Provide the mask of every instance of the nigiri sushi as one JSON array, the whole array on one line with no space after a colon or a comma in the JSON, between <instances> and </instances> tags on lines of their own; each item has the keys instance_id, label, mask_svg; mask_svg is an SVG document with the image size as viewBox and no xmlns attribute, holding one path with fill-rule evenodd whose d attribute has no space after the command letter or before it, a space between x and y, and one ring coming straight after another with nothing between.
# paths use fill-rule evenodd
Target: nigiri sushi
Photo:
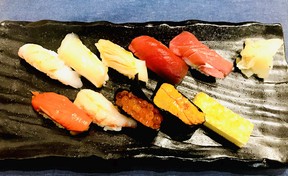
<instances>
[{"instance_id":1,"label":"nigiri sushi","mask_svg":"<svg viewBox=\"0 0 288 176\"><path fill-rule=\"evenodd\" d=\"M187 31L184 31L178 35L171 40L169 44L169 49L175 54L180 57L189 65L193 68L195 68L206 75L215 77L216 78L223 78L225 77L232 71L233 67L233 63L225 59L214 51L214 50L209 49L206 45L202 44L193 34Z\"/></svg>"},{"instance_id":2,"label":"nigiri sushi","mask_svg":"<svg viewBox=\"0 0 288 176\"><path fill-rule=\"evenodd\" d=\"M73 33L71 33L66 35L64 39L62 40L61 45L58 49L58 54L60 59L62 59L65 63L66 64L73 68L76 72L83 76L87 79L93 84L97 87L102 87L109 78L108 73L108 67L103 64L96 55L89 50L81 41L77 35Z\"/></svg>"},{"instance_id":3,"label":"nigiri sushi","mask_svg":"<svg viewBox=\"0 0 288 176\"><path fill-rule=\"evenodd\" d=\"M144 82L148 82L148 77L147 68L145 63L146 62L135 58L131 52L125 50L125 49L118 45L108 40L101 39L95 44L100 53L100 56L104 64L116 70L122 74L129 77L129 79L134 79L136 74L138 74L138 78L139 80Z\"/></svg>"},{"instance_id":4,"label":"nigiri sushi","mask_svg":"<svg viewBox=\"0 0 288 176\"><path fill-rule=\"evenodd\" d=\"M245 42L245 48L241 51L240 56L241 54L241 59L237 61L237 66L241 71L242 73L248 77L252 76L254 74L258 75L257 76L257 77L265 79L269 76L269 72L273 67L273 57L284 42L280 39L267 39L255 40L247 39Z\"/></svg>"},{"instance_id":5,"label":"nigiri sushi","mask_svg":"<svg viewBox=\"0 0 288 176\"><path fill-rule=\"evenodd\" d=\"M166 46L156 39L149 36L140 36L133 39L129 46L129 50L133 52L135 56L136 56L140 59L145 61L148 68L159 76L163 79L172 84L179 84L186 75L188 70L188 67L186 63L180 58L171 52Z\"/></svg>"},{"instance_id":6,"label":"nigiri sushi","mask_svg":"<svg viewBox=\"0 0 288 176\"><path fill-rule=\"evenodd\" d=\"M205 114L205 120L204 125L236 145L241 148L247 143L253 130L254 126L249 120L242 117L231 110L227 108L222 105L216 100L203 92L199 92L194 98L193 101Z\"/></svg>"},{"instance_id":7,"label":"nigiri sushi","mask_svg":"<svg viewBox=\"0 0 288 176\"><path fill-rule=\"evenodd\" d=\"M75 105L81 109L82 109L93 119L93 123L97 124L99 126L104 127L104 130L119 131L124 127L129 127L134 128L137 126L136 122L132 119L125 116L121 114L115 106L100 93L94 91L89 89L81 89L83 90L79 91L74 102Z\"/></svg>"},{"instance_id":8,"label":"nigiri sushi","mask_svg":"<svg viewBox=\"0 0 288 176\"><path fill-rule=\"evenodd\" d=\"M147 101L143 99L138 97L131 92L129 92L126 90L121 90L116 93L115 98L116 105L119 107L133 118L145 126L150 128L153 129L158 130L160 127L163 118L160 112L154 105Z\"/></svg>"},{"instance_id":9,"label":"nigiri sushi","mask_svg":"<svg viewBox=\"0 0 288 176\"><path fill-rule=\"evenodd\" d=\"M172 85L167 83L163 83L157 91L153 99L153 101L159 108L169 112L180 119L181 120L186 124L189 125L198 125L204 123L205 120L204 113L200 110L191 102L185 97Z\"/></svg>"},{"instance_id":10,"label":"nigiri sushi","mask_svg":"<svg viewBox=\"0 0 288 176\"><path fill-rule=\"evenodd\" d=\"M50 78L58 80L64 84L69 85L75 88L81 88L83 84L82 83L80 77L80 75L74 71L61 60L56 52L46 49L41 46L37 44L28 43L30 44L25 44L19 48L18 53L19 57L23 59L38 70L48 75Z\"/></svg>"},{"instance_id":11,"label":"nigiri sushi","mask_svg":"<svg viewBox=\"0 0 288 176\"><path fill-rule=\"evenodd\" d=\"M80 109L75 105L66 97L62 95L54 93L55 92L46 92L42 93L36 92L31 92L33 93L32 100L32 106L34 110L40 113L45 117L47 117L57 124L58 126L66 129L70 131L71 134L77 134L88 130L92 120L84 111Z\"/></svg>"}]
</instances>

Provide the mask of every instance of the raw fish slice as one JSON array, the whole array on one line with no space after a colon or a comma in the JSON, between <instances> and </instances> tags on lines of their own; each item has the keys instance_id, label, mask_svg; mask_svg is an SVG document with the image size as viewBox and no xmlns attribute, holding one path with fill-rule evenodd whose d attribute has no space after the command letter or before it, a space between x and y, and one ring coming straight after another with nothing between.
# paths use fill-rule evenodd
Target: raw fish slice
<instances>
[{"instance_id":1,"label":"raw fish slice","mask_svg":"<svg viewBox=\"0 0 288 176\"><path fill-rule=\"evenodd\" d=\"M74 104L85 111L92 119L93 117L93 122L99 126L104 127L105 132L107 130L119 131L124 127L130 127L135 128L137 124L134 120L123 115L119 112L115 106L100 93L94 91L89 89L82 89L77 95L76 100L75 98Z\"/></svg>"},{"instance_id":2,"label":"raw fish slice","mask_svg":"<svg viewBox=\"0 0 288 176\"><path fill-rule=\"evenodd\" d=\"M34 109L38 112L43 113L44 117L48 116L50 119L58 125L58 127L62 127L70 131L72 135L73 134L76 134L82 132L87 131L92 120L84 111L80 109L70 101L67 97L51 92L47 92L43 93L33 92L32 101L32 105Z\"/></svg>"},{"instance_id":3,"label":"raw fish slice","mask_svg":"<svg viewBox=\"0 0 288 176\"><path fill-rule=\"evenodd\" d=\"M138 78L139 80L144 82L148 82L148 77L147 68L145 63L146 62L135 58L131 52L127 51L123 48L116 44L115 44L108 40L101 39L95 44L100 53L100 57L101 57L103 63L109 67L113 68L114 69L128 77L134 79L136 74L138 74Z\"/></svg>"},{"instance_id":4,"label":"raw fish slice","mask_svg":"<svg viewBox=\"0 0 288 176\"><path fill-rule=\"evenodd\" d=\"M206 45L202 44L192 33L185 31L184 31L172 39L169 44L169 48L171 49L173 53L180 57L189 65L197 69L203 73L209 76L212 76L218 78L223 78L229 74L232 71L233 67L233 63L225 59L214 51L214 50L209 49Z\"/></svg>"},{"instance_id":5,"label":"raw fish slice","mask_svg":"<svg viewBox=\"0 0 288 176\"><path fill-rule=\"evenodd\" d=\"M133 52L135 56L136 56L140 59L145 61L148 68L162 78L172 84L179 84L186 75L188 70L188 67L186 63L180 58L171 52L165 45L153 38L148 36L140 36L133 39L129 46L129 50Z\"/></svg>"},{"instance_id":6,"label":"raw fish slice","mask_svg":"<svg viewBox=\"0 0 288 176\"><path fill-rule=\"evenodd\" d=\"M59 58L56 52L46 49L39 45L35 44L25 44L19 48L18 55L27 62L38 70L47 74L50 78L58 80L64 84L69 85L75 88L79 88L82 87L82 83L80 77L80 75L74 71L68 66L60 59Z\"/></svg>"},{"instance_id":7,"label":"raw fish slice","mask_svg":"<svg viewBox=\"0 0 288 176\"><path fill-rule=\"evenodd\" d=\"M90 51L81 41L77 35L73 33L71 33L66 35L62 42L60 47L58 48L58 52L59 58L63 60L66 64L70 66L78 73L83 76L91 82L97 87L102 87L103 84L109 79L108 74L108 70L107 66L104 65L95 54Z\"/></svg>"}]
</instances>

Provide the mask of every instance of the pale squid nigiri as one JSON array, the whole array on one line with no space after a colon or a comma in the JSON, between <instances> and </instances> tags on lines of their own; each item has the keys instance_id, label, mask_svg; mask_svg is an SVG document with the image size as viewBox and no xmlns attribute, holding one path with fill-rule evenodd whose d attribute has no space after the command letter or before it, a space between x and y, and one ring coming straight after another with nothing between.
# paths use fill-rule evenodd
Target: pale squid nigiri
<instances>
[{"instance_id":1,"label":"pale squid nigiri","mask_svg":"<svg viewBox=\"0 0 288 176\"><path fill-rule=\"evenodd\" d=\"M61 45L58 49L58 54L60 58L61 59L68 65L72 67L76 72L83 76L98 88L102 86L109 78L107 71L108 73L108 67L103 64L96 55L89 50L81 41L77 35L73 33L71 33L66 35L64 39L62 40Z\"/></svg>"},{"instance_id":2,"label":"pale squid nigiri","mask_svg":"<svg viewBox=\"0 0 288 176\"><path fill-rule=\"evenodd\" d=\"M137 124L134 120L127 117L121 114L115 106L100 93L94 91L89 89L82 89L77 95L75 101L74 99L74 104L85 111L90 117L92 117L94 123L101 127L105 127L104 128L105 131L109 130L114 131L119 131L124 127L130 127L135 128Z\"/></svg>"},{"instance_id":3,"label":"pale squid nigiri","mask_svg":"<svg viewBox=\"0 0 288 176\"><path fill-rule=\"evenodd\" d=\"M80 75L74 71L68 66L60 59L59 58L56 52L46 49L39 45L35 44L25 44L19 48L18 55L27 62L38 70L47 74L50 78L58 80L64 84L69 85L75 88L79 88L83 85L80 78Z\"/></svg>"},{"instance_id":4,"label":"pale squid nigiri","mask_svg":"<svg viewBox=\"0 0 288 176\"><path fill-rule=\"evenodd\" d=\"M39 112L39 113L43 114L44 117L47 117L57 124L58 126L66 129L70 131L71 134L77 134L88 130L92 120L86 113L75 105L66 97L62 95L54 93L55 92L46 92L42 93L36 92L31 92L33 93L32 100L32 105L35 111Z\"/></svg>"},{"instance_id":5,"label":"pale squid nigiri","mask_svg":"<svg viewBox=\"0 0 288 176\"><path fill-rule=\"evenodd\" d=\"M138 78L139 80L144 82L148 82L148 76L147 69L145 61L140 60L135 58L131 52L125 50L125 49L118 45L108 40L101 39L95 44L100 53L100 56L104 64L116 70L122 74L129 77L129 79L134 79L136 74L138 73Z\"/></svg>"}]
</instances>

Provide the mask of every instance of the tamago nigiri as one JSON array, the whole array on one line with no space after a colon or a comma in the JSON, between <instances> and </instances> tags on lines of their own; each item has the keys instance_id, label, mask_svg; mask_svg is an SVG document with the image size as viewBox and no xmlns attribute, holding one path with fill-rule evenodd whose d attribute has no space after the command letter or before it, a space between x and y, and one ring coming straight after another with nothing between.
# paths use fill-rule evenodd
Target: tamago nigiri
<instances>
[{"instance_id":1,"label":"tamago nigiri","mask_svg":"<svg viewBox=\"0 0 288 176\"><path fill-rule=\"evenodd\" d=\"M205 119L204 126L205 126L217 133L226 139L233 143L240 148L244 146L248 141L255 125L247 119L242 117L226 107L221 104L215 99L207 94L203 92L198 92L194 98L193 103L199 107L205 114Z\"/></svg>"},{"instance_id":2,"label":"tamago nigiri","mask_svg":"<svg viewBox=\"0 0 288 176\"><path fill-rule=\"evenodd\" d=\"M41 46L37 44L36 44L28 43L30 44L25 44L19 48L18 55L27 62L38 70L47 74L50 78L58 80L64 84L69 85L75 88L79 88L82 87L82 83L80 77L80 75L74 71L61 60L56 52L46 49Z\"/></svg>"},{"instance_id":3,"label":"tamago nigiri","mask_svg":"<svg viewBox=\"0 0 288 176\"><path fill-rule=\"evenodd\" d=\"M76 34L72 33L66 35L64 39L62 40L61 45L58 49L58 54L60 58L61 59L68 65L72 67L76 72L83 76L87 79L93 84L97 87L102 87L109 78L108 73L108 67L103 64L96 55L89 50L82 42Z\"/></svg>"}]
</instances>

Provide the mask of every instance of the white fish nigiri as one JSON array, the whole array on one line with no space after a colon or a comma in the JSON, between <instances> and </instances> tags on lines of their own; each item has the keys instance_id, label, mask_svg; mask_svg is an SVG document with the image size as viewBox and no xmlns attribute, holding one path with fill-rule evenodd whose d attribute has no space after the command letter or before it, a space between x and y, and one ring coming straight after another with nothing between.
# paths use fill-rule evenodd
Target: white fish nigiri
<instances>
[{"instance_id":1,"label":"white fish nigiri","mask_svg":"<svg viewBox=\"0 0 288 176\"><path fill-rule=\"evenodd\" d=\"M60 59L62 59L65 63L71 67L78 73L84 77L97 87L102 87L103 84L109 79L108 74L108 67L103 64L96 55L89 50L81 41L77 35L73 33L71 33L66 35L64 39L62 40L61 45L58 49L58 54Z\"/></svg>"},{"instance_id":2,"label":"white fish nigiri","mask_svg":"<svg viewBox=\"0 0 288 176\"><path fill-rule=\"evenodd\" d=\"M28 43L30 44L25 44L19 48L18 53L19 57L23 59L38 70L47 74L50 78L58 80L64 84L69 85L75 88L79 88L83 85L80 78L80 75L74 71L61 60L56 52L46 49L41 46L37 44L32 44Z\"/></svg>"},{"instance_id":3,"label":"white fish nigiri","mask_svg":"<svg viewBox=\"0 0 288 176\"><path fill-rule=\"evenodd\" d=\"M141 60L135 58L131 52L125 50L125 49L118 45L108 40L101 39L95 44L100 53L100 56L104 64L116 70L122 74L129 77L129 79L134 79L136 74L138 74L139 81L140 80L144 82L148 82L148 76L147 69L145 61Z\"/></svg>"},{"instance_id":4,"label":"white fish nigiri","mask_svg":"<svg viewBox=\"0 0 288 176\"><path fill-rule=\"evenodd\" d=\"M100 93L94 91L89 89L81 89L83 90L79 91L74 102L74 104L85 111L93 119L93 123L97 124L99 126L104 127L105 131L109 130L114 131L119 131L124 127L130 127L135 128L137 125L136 121L121 114L115 106Z\"/></svg>"}]
</instances>

